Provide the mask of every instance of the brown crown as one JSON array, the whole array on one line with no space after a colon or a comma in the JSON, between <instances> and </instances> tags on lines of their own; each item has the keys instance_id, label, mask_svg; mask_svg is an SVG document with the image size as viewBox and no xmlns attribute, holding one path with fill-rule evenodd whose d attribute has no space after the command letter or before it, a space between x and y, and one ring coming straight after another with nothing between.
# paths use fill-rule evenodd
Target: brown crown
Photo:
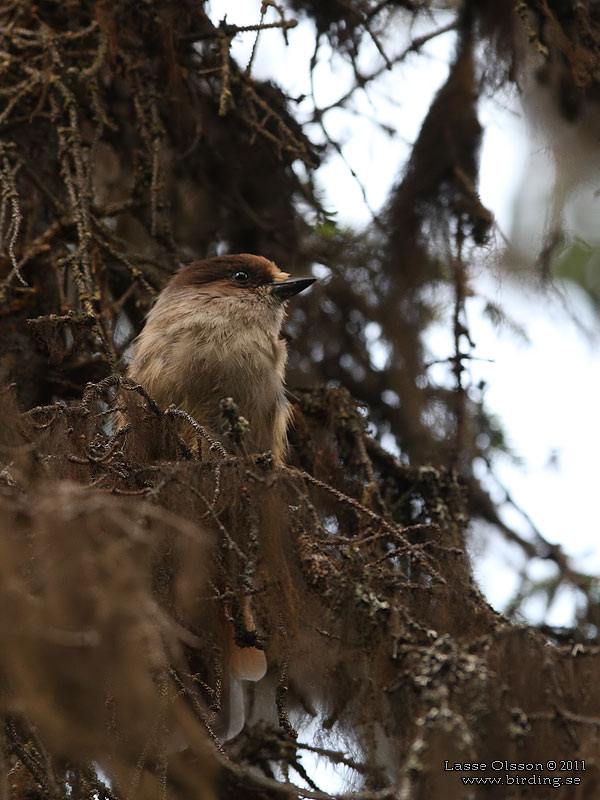
<instances>
[{"instance_id":1,"label":"brown crown","mask_svg":"<svg viewBox=\"0 0 600 800\"><path fill-rule=\"evenodd\" d=\"M231 279L236 272L242 270L248 273L249 280L246 286L259 286L264 284L286 280L290 276L278 269L275 263L261 256L250 254L233 254L214 257L193 262L181 269L171 280L168 288L179 289L191 286L199 286L219 281Z\"/></svg>"}]
</instances>

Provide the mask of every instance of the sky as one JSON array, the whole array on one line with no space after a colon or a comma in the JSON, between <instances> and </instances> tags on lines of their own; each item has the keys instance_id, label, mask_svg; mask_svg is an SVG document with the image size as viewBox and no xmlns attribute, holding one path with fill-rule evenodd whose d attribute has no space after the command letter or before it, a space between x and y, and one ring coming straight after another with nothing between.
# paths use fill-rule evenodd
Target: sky
<instances>
[{"instance_id":1,"label":"sky","mask_svg":"<svg viewBox=\"0 0 600 800\"><path fill-rule=\"evenodd\" d=\"M496 466L496 481L481 464L475 466L494 497L501 499L504 486L549 541L561 543L581 571L600 574L599 526L595 495L600 430L594 427L600 393L599 323L582 291L566 288L562 295L546 296L504 278L493 267L493 253L474 269L473 285L477 294L467 303L469 325L476 347L471 367L473 382L487 381L486 406L502 420L511 446L521 463L501 458ZM455 36L450 31L424 46L422 56L411 54L402 68L386 73L366 92L357 91L353 114L335 110L325 120L331 134L342 141L344 159L335 155L317 172L325 203L340 224L362 225L370 221L369 207L376 210L383 205L419 131L433 95L446 78ZM553 167L545 146L524 116L518 98L509 95L483 102L479 117L484 127L479 190L483 203L494 212L500 230L507 238L518 227L519 217L515 215L525 178L530 189L527 210L533 217L525 244L533 254L542 239L546 211L553 184ZM314 34L309 24L303 21L289 33L290 46L286 48L280 30L262 32L252 68L256 78L275 78L293 95L310 94L308 65L314 48ZM481 525L472 531L472 553L475 576L493 606L502 610L517 585L518 573L526 565L517 546L507 544L495 530ZM334 102L351 85L351 68L322 45L313 85L319 106ZM572 622L577 597L567 589L558 594L549 610L538 596L525 604L528 620L559 625ZM218 23L228 12L228 22L239 25L254 24L260 19L260 0L234 4L227 0L211 0L212 20ZM509 330L495 330L483 316L484 296L493 299L527 331L528 344ZM433 358L445 358L453 352L450 324L433 327L427 339ZM247 64L255 36L248 32L235 38L231 52L241 65ZM532 531L525 517L510 507L503 507L505 521L528 538ZM528 575L535 580L553 576L555 567L538 559L527 564ZM411 31L414 37L443 24L451 18L440 14L435 22L427 21ZM408 34L399 26L390 39L399 52L409 42ZM370 70L381 58L367 48L361 69ZM349 165L364 185L368 206ZM309 100L299 106L300 114L310 112ZM317 141L323 135L316 127L311 133ZM380 123L398 131L391 137ZM439 381L448 381L448 374L439 374ZM372 344L377 359L377 341Z\"/></svg>"}]
</instances>

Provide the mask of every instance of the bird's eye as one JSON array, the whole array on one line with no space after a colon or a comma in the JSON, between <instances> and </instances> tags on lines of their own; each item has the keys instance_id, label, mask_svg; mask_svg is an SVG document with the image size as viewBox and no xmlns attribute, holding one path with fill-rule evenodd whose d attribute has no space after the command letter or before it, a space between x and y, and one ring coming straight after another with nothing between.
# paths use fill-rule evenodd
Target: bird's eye
<instances>
[{"instance_id":1,"label":"bird's eye","mask_svg":"<svg viewBox=\"0 0 600 800\"><path fill-rule=\"evenodd\" d=\"M245 271L241 270L239 271L238 271L233 274L233 278L236 282L241 283L245 283L249 280L249 276L247 272Z\"/></svg>"}]
</instances>

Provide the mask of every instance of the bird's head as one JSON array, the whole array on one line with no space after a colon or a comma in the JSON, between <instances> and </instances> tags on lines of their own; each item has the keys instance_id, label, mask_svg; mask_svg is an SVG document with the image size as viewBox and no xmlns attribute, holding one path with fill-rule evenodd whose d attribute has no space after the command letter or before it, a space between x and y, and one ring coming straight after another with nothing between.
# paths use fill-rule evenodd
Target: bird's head
<instances>
[{"instance_id":1,"label":"bird's head","mask_svg":"<svg viewBox=\"0 0 600 800\"><path fill-rule=\"evenodd\" d=\"M168 287L169 291L192 290L196 289L213 297L245 299L260 298L264 301L280 303L303 291L315 282L316 278L294 278L279 269L275 263L261 256L246 254L233 254L205 259L194 262L181 269L174 277Z\"/></svg>"},{"instance_id":2,"label":"bird's head","mask_svg":"<svg viewBox=\"0 0 600 800\"><path fill-rule=\"evenodd\" d=\"M263 257L250 254L233 254L199 260L184 267L174 276L162 294L159 305L176 302L181 311L191 311L195 306L195 311L213 316L222 315L223 321L228 317L241 324L258 321L267 326L280 326L283 320L285 301L309 287L317 279L313 278L294 278L279 269L275 263Z\"/></svg>"}]
</instances>

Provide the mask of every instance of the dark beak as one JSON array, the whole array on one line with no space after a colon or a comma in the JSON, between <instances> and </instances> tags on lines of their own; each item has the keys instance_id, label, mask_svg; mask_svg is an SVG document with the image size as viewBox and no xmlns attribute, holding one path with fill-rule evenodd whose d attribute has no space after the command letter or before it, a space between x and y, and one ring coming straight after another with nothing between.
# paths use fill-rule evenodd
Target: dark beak
<instances>
[{"instance_id":1,"label":"dark beak","mask_svg":"<svg viewBox=\"0 0 600 800\"><path fill-rule=\"evenodd\" d=\"M281 282L274 282L270 284L272 288L272 294L282 301L286 300L295 295L303 291L313 284L316 280L316 278L291 278Z\"/></svg>"}]
</instances>

